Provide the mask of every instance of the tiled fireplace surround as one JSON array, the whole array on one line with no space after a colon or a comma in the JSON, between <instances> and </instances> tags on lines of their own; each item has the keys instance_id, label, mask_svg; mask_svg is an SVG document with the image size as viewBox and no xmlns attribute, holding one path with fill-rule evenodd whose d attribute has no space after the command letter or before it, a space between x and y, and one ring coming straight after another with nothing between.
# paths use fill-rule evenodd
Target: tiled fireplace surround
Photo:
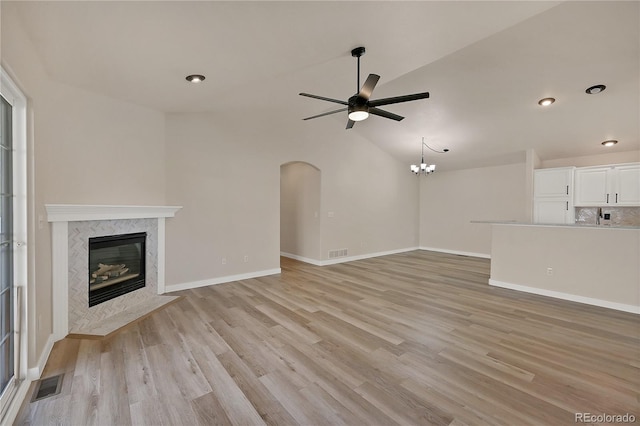
<instances>
[{"instance_id":1,"label":"tiled fireplace surround","mask_svg":"<svg viewBox=\"0 0 640 426\"><path fill-rule=\"evenodd\" d=\"M168 206L113 206L77 205L46 205L48 221L52 223L53 314L53 335L55 342L70 334L104 336L141 317L175 300L174 296L161 296L164 292L164 232L165 218L172 217L182 207ZM88 240L93 237L124 234L146 231L146 280L145 287L91 307L88 306Z\"/></svg>"}]
</instances>

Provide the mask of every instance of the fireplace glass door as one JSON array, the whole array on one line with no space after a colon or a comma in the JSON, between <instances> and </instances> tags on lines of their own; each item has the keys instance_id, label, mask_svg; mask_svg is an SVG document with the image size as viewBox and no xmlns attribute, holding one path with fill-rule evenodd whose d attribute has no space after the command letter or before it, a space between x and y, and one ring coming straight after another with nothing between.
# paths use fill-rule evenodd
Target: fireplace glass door
<instances>
[{"instance_id":1,"label":"fireplace glass door","mask_svg":"<svg viewBox=\"0 0 640 426\"><path fill-rule=\"evenodd\" d=\"M115 235L89 239L89 274L88 278L89 296L89 306L93 306L138 289L145 286L145 257L146 233L133 233L135 234Z\"/></svg>"}]
</instances>

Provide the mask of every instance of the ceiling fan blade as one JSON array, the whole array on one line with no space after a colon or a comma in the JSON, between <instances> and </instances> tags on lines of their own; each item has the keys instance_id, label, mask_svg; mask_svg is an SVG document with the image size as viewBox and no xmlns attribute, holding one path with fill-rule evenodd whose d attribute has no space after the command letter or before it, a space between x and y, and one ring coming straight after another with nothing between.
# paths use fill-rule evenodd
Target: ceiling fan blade
<instances>
[{"instance_id":1,"label":"ceiling fan blade","mask_svg":"<svg viewBox=\"0 0 640 426\"><path fill-rule=\"evenodd\" d=\"M385 105L404 102L413 101L422 99L429 98L429 92L425 92L423 93L419 93L408 95L399 96L380 99L369 101L368 105L371 107L375 107Z\"/></svg>"},{"instance_id":2,"label":"ceiling fan blade","mask_svg":"<svg viewBox=\"0 0 640 426\"><path fill-rule=\"evenodd\" d=\"M346 129L350 129L354 126L355 122L355 121L349 119L346 126Z\"/></svg>"},{"instance_id":3,"label":"ceiling fan blade","mask_svg":"<svg viewBox=\"0 0 640 426\"><path fill-rule=\"evenodd\" d=\"M373 74L369 74L365 82L359 92L358 96L367 100L369 99L380 77L379 75Z\"/></svg>"},{"instance_id":4,"label":"ceiling fan blade","mask_svg":"<svg viewBox=\"0 0 640 426\"><path fill-rule=\"evenodd\" d=\"M370 107L369 109L369 113L375 115L395 120L396 121L400 121L404 119L404 117L399 115L388 112L374 107Z\"/></svg>"},{"instance_id":5,"label":"ceiling fan blade","mask_svg":"<svg viewBox=\"0 0 640 426\"><path fill-rule=\"evenodd\" d=\"M345 101L329 98L316 95L314 95L306 93L299 93L299 95L316 99L324 100L327 101L344 105L348 105L349 104Z\"/></svg>"},{"instance_id":6,"label":"ceiling fan blade","mask_svg":"<svg viewBox=\"0 0 640 426\"><path fill-rule=\"evenodd\" d=\"M342 108L340 109L324 113L309 117L305 118L302 119L304 120L308 120L324 116L333 114L335 113L347 111L348 108Z\"/></svg>"}]
</instances>

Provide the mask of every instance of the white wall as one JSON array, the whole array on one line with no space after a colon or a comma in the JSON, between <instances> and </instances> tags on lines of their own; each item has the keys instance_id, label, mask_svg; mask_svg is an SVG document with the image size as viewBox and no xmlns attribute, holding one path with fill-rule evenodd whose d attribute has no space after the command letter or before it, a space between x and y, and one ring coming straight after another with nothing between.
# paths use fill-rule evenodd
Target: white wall
<instances>
[{"instance_id":1,"label":"white wall","mask_svg":"<svg viewBox=\"0 0 640 426\"><path fill-rule=\"evenodd\" d=\"M317 261L321 261L321 237L320 214L321 182L321 171L309 164L301 162L294 162L281 165L280 194L280 251L285 254Z\"/></svg>"},{"instance_id":2,"label":"white wall","mask_svg":"<svg viewBox=\"0 0 640 426\"><path fill-rule=\"evenodd\" d=\"M24 32L10 2L2 2L1 19L2 36L1 41L2 63L28 98L28 155L30 159L29 172L34 178L29 183L30 229L29 246L30 266L28 312L29 334L29 367L35 366L52 331L51 281L51 242L44 204L50 203L105 204L164 204L165 193L164 170L164 117L161 113L57 83L49 79L39 60L37 51ZM39 224L40 216L45 220Z\"/></svg>"},{"instance_id":3,"label":"white wall","mask_svg":"<svg viewBox=\"0 0 640 426\"><path fill-rule=\"evenodd\" d=\"M598 227L526 226L512 225L494 225L491 268L491 284L537 293L640 313L640 267L637 262L640 257L640 230ZM552 267L551 275L546 271Z\"/></svg>"},{"instance_id":4,"label":"white wall","mask_svg":"<svg viewBox=\"0 0 640 426\"><path fill-rule=\"evenodd\" d=\"M527 217L525 193L526 169L525 163L452 171L438 172L420 179L420 248L433 249L490 256L491 247L491 226L487 224L470 223L471 221L496 220L506 220L525 221Z\"/></svg>"},{"instance_id":5,"label":"white wall","mask_svg":"<svg viewBox=\"0 0 640 426\"><path fill-rule=\"evenodd\" d=\"M235 112L168 114L166 127L167 149L167 204L184 206L183 210L167 224L167 239L172 242L167 248L167 285L175 285L272 270L279 267L280 241L280 164L296 161L311 163L322 171L320 220L322 237L321 258L328 259L328 249L347 248L350 256L372 254L417 246L417 181L406 169L404 165L355 133L345 130L343 124L332 121L310 124L295 117L282 116L276 111L262 110L258 112L245 111L241 114ZM251 126L247 125L246 117L251 117Z\"/></svg>"},{"instance_id":6,"label":"white wall","mask_svg":"<svg viewBox=\"0 0 640 426\"><path fill-rule=\"evenodd\" d=\"M184 206L179 214L167 224L167 241L172 241L167 247L166 281L168 285L185 283L251 272L268 270L279 267L279 208L280 164L274 164L265 145L252 143L257 140L245 126L224 125L215 114L170 114L167 119L167 204ZM249 256L249 261L245 263L244 256ZM224 257L227 264L221 264Z\"/></svg>"}]
</instances>

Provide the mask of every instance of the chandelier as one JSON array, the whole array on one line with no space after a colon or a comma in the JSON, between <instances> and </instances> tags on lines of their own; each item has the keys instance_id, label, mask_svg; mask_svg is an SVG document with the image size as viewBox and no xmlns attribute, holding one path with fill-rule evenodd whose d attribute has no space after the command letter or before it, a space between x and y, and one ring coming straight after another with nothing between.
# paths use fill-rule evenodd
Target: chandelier
<instances>
[{"instance_id":1,"label":"chandelier","mask_svg":"<svg viewBox=\"0 0 640 426\"><path fill-rule=\"evenodd\" d=\"M425 146L432 151L439 153L445 153L449 151L447 148L442 151L437 151L427 145L424 141L424 136L422 139L422 154L421 161L419 165L413 164L410 166L411 172L417 175L426 175L430 174L434 172L436 167L435 164L428 165L424 159L424 148Z\"/></svg>"}]
</instances>

